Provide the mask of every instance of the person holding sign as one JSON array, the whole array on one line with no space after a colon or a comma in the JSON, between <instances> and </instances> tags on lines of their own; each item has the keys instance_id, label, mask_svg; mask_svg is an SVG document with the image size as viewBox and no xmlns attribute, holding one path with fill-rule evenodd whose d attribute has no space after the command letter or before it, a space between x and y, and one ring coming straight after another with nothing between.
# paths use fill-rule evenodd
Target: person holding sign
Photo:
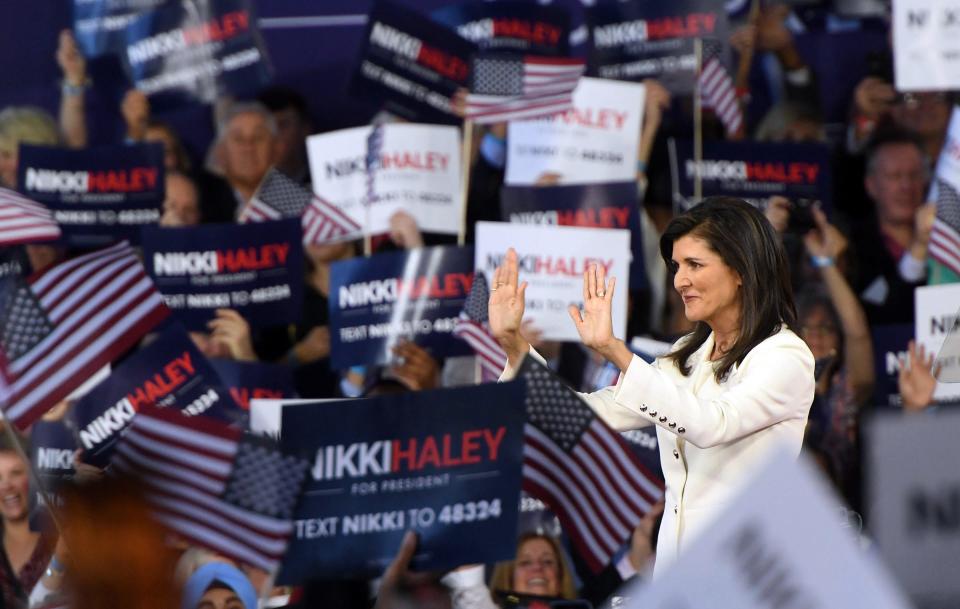
<instances>
[{"instance_id":1,"label":"person holding sign","mask_svg":"<svg viewBox=\"0 0 960 609\"><path fill-rule=\"evenodd\" d=\"M604 269L591 266L584 274L582 307L569 307L582 342L622 370L616 385L581 397L611 426L621 431L656 424L666 491L666 506L659 534L654 573L657 577L728 502L743 475L777 444L799 454L814 392L814 357L799 335L786 255L777 234L761 212L740 199L716 197L707 199L671 221L660 240L661 255L674 277L674 286L682 298L687 319L695 323L694 330L675 344L670 352L649 365L612 334L612 306L615 278L606 279ZM518 283L517 253L511 249L492 280L489 314L491 330L509 357L501 380L512 378L526 355L539 356L520 335L526 282Z\"/></svg>"}]
</instances>

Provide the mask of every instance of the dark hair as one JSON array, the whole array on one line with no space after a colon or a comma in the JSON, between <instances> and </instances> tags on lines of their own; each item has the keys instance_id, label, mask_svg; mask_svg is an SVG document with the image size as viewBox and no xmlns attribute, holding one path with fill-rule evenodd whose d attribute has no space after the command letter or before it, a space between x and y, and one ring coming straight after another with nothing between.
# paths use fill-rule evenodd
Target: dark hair
<instances>
[{"instance_id":1,"label":"dark hair","mask_svg":"<svg viewBox=\"0 0 960 609\"><path fill-rule=\"evenodd\" d=\"M670 221L660 240L660 252L670 272L675 274L677 265L672 261L673 245L676 240L688 234L704 240L710 249L718 254L724 262L742 278L740 330L733 346L719 361L715 371L717 382L723 382L735 364L739 364L756 345L779 331L784 324L794 332L798 331L796 310L793 297L788 262L781 240L767 219L759 210L740 199L729 197L710 197ZM706 322L700 321L679 347L665 357L673 361L685 377L692 371L687 359L707 340L711 330Z\"/></svg>"},{"instance_id":2,"label":"dark hair","mask_svg":"<svg viewBox=\"0 0 960 609\"><path fill-rule=\"evenodd\" d=\"M876 170L876 159L880 151L889 146L904 145L913 146L924 159L926 155L922 141L915 133L897 126L889 122L882 122L876 129L868 141L864 151L865 167L865 175L870 175Z\"/></svg>"},{"instance_id":3,"label":"dark hair","mask_svg":"<svg viewBox=\"0 0 960 609\"><path fill-rule=\"evenodd\" d=\"M257 100L274 113L290 108L294 110L303 122L310 122L310 117L308 105L306 100L299 92L292 88L281 85L275 85L262 90L257 96Z\"/></svg>"}]
</instances>

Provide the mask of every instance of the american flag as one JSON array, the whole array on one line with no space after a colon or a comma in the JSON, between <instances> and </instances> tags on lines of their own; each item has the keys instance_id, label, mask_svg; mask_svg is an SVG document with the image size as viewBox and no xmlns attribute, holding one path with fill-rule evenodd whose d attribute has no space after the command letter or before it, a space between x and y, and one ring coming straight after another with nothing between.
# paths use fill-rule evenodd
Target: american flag
<instances>
[{"instance_id":1,"label":"american flag","mask_svg":"<svg viewBox=\"0 0 960 609\"><path fill-rule=\"evenodd\" d=\"M488 311L489 291L485 275L481 272L476 272L468 296L465 301L463 310L460 314L454 326L453 334L467 342L478 358L480 363L482 380L486 382L494 381L500 376L508 357L490 332L488 324L489 320Z\"/></svg>"},{"instance_id":2,"label":"american flag","mask_svg":"<svg viewBox=\"0 0 960 609\"><path fill-rule=\"evenodd\" d=\"M281 454L276 448L220 421L203 416L188 417L174 410L145 406L134 417L127 432L119 441L110 467L112 471L138 476L145 484L148 501L158 520L176 534L191 542L213 550L239 562L270 571L280 563L293 528L293 514L309 466L305 461Z\"/></svg>"},{"instance_id":3,"label":"american flag","mask_svg":"<svg viewBox=\"0 0 960 609\"><path fill-rule=\"evenodd\" d=\"M728 136L737 133L743 122L743 114L737 98L733 82L722 62L722 43L710 40L702 40L702 65L698 79L701 101L704 107L713 110L723 125Z\"/></svg>"},{"instance_id":4,"label":"american flag","mask_svg":"<svg viewBox=\"0 0 960 609\"><path fill-rule=\"evenodd\" d=\"M955 273L960 274L960 193L952 186L942 179L937 179L937 209L929 240L929 253L932 258L951 269Z\"/></svg>"},{"instance_id":5,"label":"american flag","mask_svg":"<svg viewBox=\"0 0 960 609\"><path fill-rule=\"evenodd\" d=\"M470 92L466 96L466 118L482 124L543 117L566 112L573 107L573 93L585 68L584 62L578 59L507 55L474 57L472 68Z\"/></svg>"},{"instance_id":6,"label":"american flag","mask_svg":"<svg viewBox=\"0 0 960 609\"><path fill-rule=\"evenodd\" d=\"M7 277L0 282L0 400L7 418L22 430L68 395L97 371L129 349L168 315L169 310L128 243L123 243L69 260L27 280L19 277Z\"/></svg>"},{"instance_id":7,"label":"american flag","mask_svg":"<svg viewBox=\"0 0 960 609\"><path fill-rule=\"evenodd\" d=\"M605 424L577 395L532 357L526 357L517 376L526 380L526 423L523 468L523 490L544 501L557 515L579 554L595 573L603 569L632 533L635 526L663 494L663 484L643 466L622 438Z\"/></svg>"},{"instance_id":8,"label":"american flag","mask_svg":"<svg viewBox=\"0 0 960 609\"><path fill-rule=\"evenodd\" d=\"M6 246L29 243L60 239L61 231L52 214L45 206L29 199L12 190L0 188L0 246Z\"/></svg>"},{"instance_id":9,"label":"american flag","mask_svg":"<svg viewBox=\"0 0 960 609\"><path fill-rule=\"evenodd\" d=\"M361 226L334 205L324 200L276 169L271 169L263 179L257 191L242 211L239 219L239 223L258 222L288 218L300 218L303 230L303 243L308 244L321 244L358 238L362 231Z\"/></svg>"}]
</instances>

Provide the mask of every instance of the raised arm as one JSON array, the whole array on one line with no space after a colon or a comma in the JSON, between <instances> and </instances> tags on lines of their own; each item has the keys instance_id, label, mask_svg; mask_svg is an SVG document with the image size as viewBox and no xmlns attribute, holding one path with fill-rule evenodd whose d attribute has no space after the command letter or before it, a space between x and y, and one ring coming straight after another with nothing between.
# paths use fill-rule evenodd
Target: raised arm
<instances>
[{"instance_id":1,"label":"raised arm","mask_svg":"<svg viewBox=\"0 0 960 609\"><path fill-rule=\"evenodd\" d=\"M530 345L522 336L520 332L525 305L525 292L528 282L518 283L518 264L516 251L511 247L505 256L503 264L495 269L490 289L490 297L488 303L488 310L490 330L508 356L508 366L513 369L517 368L530 349Z\"/></svg>"}]
</instances>

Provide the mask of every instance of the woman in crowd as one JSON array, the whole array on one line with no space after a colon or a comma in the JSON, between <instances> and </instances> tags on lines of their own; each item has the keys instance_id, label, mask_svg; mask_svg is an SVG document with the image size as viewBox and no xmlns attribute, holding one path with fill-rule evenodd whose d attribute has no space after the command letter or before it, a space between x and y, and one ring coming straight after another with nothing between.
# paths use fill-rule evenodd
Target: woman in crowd
<instances>
[{"instance_id":1,"label":"woman in crowd","mask_svg":"<svg viewBox=\"0 0 960 609\"><path fill-rule=\"evenodd\" d=\"M846 499L855 505L858 501L858 422L860 408L871 398L875 377L871 336L865 313L851 287L837 266L847 247L847 240L838 229L829 223L821 210L813 209L816 229L804 236L804 244L813 266L819 275L821 287L813 283L799 303L802 336L816 359L817 385L806 442L827 464L829 473Z\"/></svg>"},{"instance_id":2,"label":"woman in crowd","mask_svg":"<svg viewBox=\"0 0 960 609\"><path fill-rule=\"evenodd\" d=\"M4 606L8 609L27 606L27 601L33 589L45 574L51 562L57 538L55 533L31 531L29 519L29 466L15 446L4 435L0 443L0 518L3 532L3 561L0 565L0 590L2 590ZM50 568L56 571L57 564Z\"/></svg>"},{"instance_id":3,"label":"woman in crowd","mask_svg":"<svg viewBox=\"0 0 960 609\"><path fill-rule=\"evenodd\" d=\"M528 531L518 538L515 560L498 563L494 570L489 590L483 581L483 567L479 565L462 568L445 576L443 581L451 590L453 609L496 609L498 601L497 594L508 593L566 599L577 598L571 570L565 559L557 540L550 536Z\"/></svg>"},{"instance_id":4,"label":"woman in crowd","mask_svg":"<svg viewBox=\"0 0 960 609\"><path fill-rule=\"evenodd\" d=\"M710 198L670 221L660 241L661 253L684 304L686 318L696 324L693 331L675 344L671 352L650 365L635 355L612 332L612 302L615 280L606 281L604 270L593 265L584 273L583 306L569 308L582 342L615 364L622 372L616 385L583 397L610 426L622 430L656 424L666 488L666 508L658 537L655 576L668 566L712 516L727 506L743 475L777 444L798 455L814 391L814 359L799 333L786 258L779 238L761 212L738 198ZM512 378L526 354L537 355L518 332L523 319L525 283L519 284L516 252L511 249L493 277L489 307L491 330L509 357L502 379Z\"/></svg>"}]
</instances>

